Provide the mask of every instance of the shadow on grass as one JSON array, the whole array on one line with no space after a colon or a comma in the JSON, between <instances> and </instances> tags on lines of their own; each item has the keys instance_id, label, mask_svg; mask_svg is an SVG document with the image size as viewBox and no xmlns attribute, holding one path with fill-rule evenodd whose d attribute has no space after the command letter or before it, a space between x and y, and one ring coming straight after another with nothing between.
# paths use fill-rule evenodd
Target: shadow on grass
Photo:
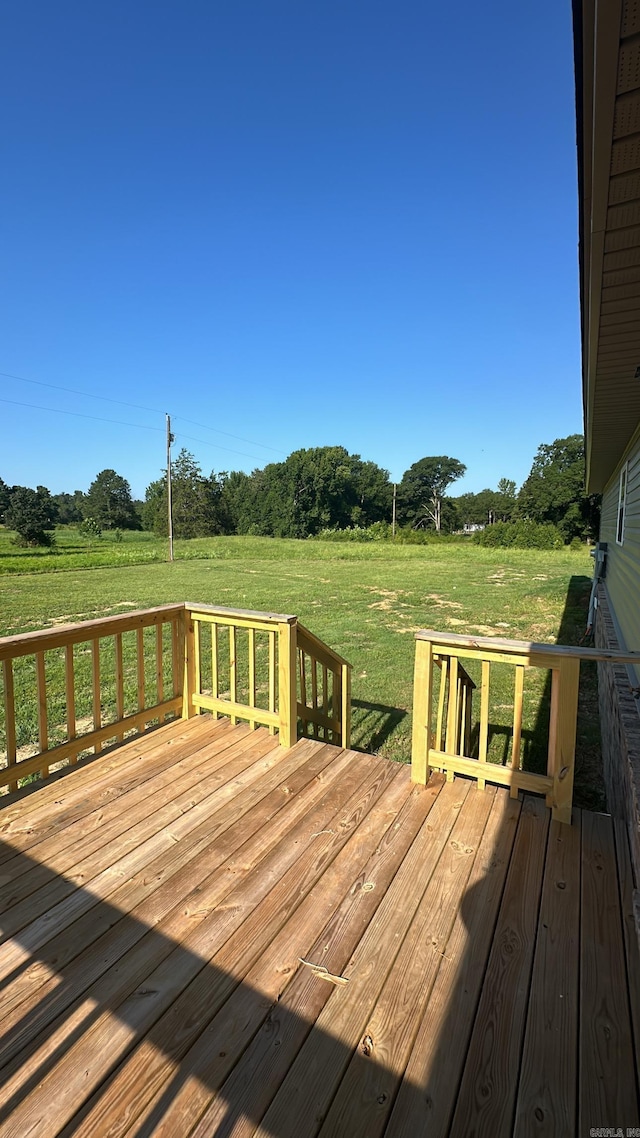
<instances>
[{"instance_id":1,"label":"shadow on grass","mask_svg":"<svg viewBox=\"0 0 640 1138\"><path fill-rule=\"evenodd\" d=\"M407 716L408 712L404 709L357 699L351 699L352 711L351 748L371 754L375 754L384 744Z\"/></svg>"},{"instance_id":2,"label":"shadow on grass","mask_svg":"<svg viewBox=\"0 0 640 1138\"><path fill-rule=\"evenodd\" d=\"M597 687L597 665L587 662L581 663L577 727L574 805L578 808L601 811L605 809L605 797L602 766ZM546 678L533 727L522 731L522 768L532 773L546 774L551 702L551 672ZM562 615L557 632L556 643L578 646L584 638L592 580L588 577L575 575L570 579ZM510 762L513 739L513 725L489 723L489 749L494 741L499 740L499 753L494 746L493 754L503 766ZM471 756L478 757L479 723L475 721L471 736Z\"/></svg>"}]
</instances>

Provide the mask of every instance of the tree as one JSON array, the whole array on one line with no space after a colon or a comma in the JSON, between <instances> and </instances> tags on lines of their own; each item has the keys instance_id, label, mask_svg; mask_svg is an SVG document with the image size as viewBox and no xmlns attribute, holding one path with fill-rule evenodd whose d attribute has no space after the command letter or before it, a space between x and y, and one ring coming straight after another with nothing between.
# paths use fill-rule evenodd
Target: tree
<instances>
[{"instance_id":1,"label":"tree","mask_svg":"<svg viewBox=\"0 0 640 1138\"><path fill-rule=\"evenodd\" d=\"M129 482L110 468L99 473L90 486L83 507L85 518L92 517L102 529L139 529L139 521L133 504Z\"/></svg>"},{"instance_id":2,"label":"tree","mask_svg":"<svg viewBox=\"0 0 640 1138\"><path fill-rule=\"evenodd\" d=\"M0 477L0 523L4 522L4 518L5 512L9 504L11 495L11 489Z\"/></svg>"},{"instance_id":3,"label":"tree","mask_svg":"<svg viewBox=\"0 0 640 1138\"><path fill-rule=\"evenodd\" d=\"M493 520L510 521L515 512L517 501L515 481L505 478L501 478L498 483L496 498L496 510L498 517Z\"/></svg>"},{"instance_id":4,"label":"tree","mask_svg":"<svg viewBox=\"0 0 640 1138\"><path fill-rule=\"evenodd\" d=\"M431 523L435 526L436 531L440 532L442 525L442 502L446 489L456 480L464 475L467 467L459 460L446 456L434 456L423 458L411 466L404 474L399 488L400 520L407 522L415 528L420 528Z\"/></svg>"},{"instance_id":5,"label":"tree","mask_svg":"<svg viewBox=\"0 0 640 1138\"><path fill-rule=\"evenodd\" d=\"M58 508L59 513L58 520L60 524L64 525L82 522L84 515L85 500L86 496L82 491L76 490L73 494L67 493L60 493L52 496Z\"/></svg>"},{"instance_id":6,"label":"tree","mask_svg":"<svg viewBox=\"0 0 640 1138\"><path fill-rule=\"evenodd\" d=\"M232 528L226 503L223 498L224 478L213 473L208 478L203 475L202 470L192 454L183 448L172 466L172 507L174 536L178 538L190 538L231 532ZM168 511L166 477L162 477L147 486L143 511L143 525L164 537L168 532Z\"/></svg>"},{"instance_id":7,"label":"tree","mask_svg":"<svg viewBox=\"0 0 640 1138\"><path fill-rule=\"evenodd\" d=\"M57 507L46 487L38 486L35 491L29 487L12 487L9 504L5 510L5 524L17 533L22 544L36 546L49 546L54 542L52 533L57 519Z\"/></svg>"},{"instance_id":8,"label":"tree","mask_svg":"<svg viewBox=\"0 0 640 1138\"><path fill-rule=\"evenodd\" d=\"M600 503L600 495L585 496L584 489L585 457L583 435L576 434L539 447L529 475L522 487L518 499L518 513L521 517L541 523L548 522L555 524L561 532L566 542L575 537L585 538L597 535Z\"/></svg>"},{"instance_id":9,"label":"tree","mask_svg":"<svg viewBox=\"0 0 640 1138\"><path fill-rule=\"evenodd\" d=\"M367 525L390 518L392 493L388 472L339 446L303 449L293 452L284 462L271 464L248 475L233 471L226 480L223 492L236 532L272 536L302 538L316 534L324 528L341 529Z\"/></svg>"}]
</instances>

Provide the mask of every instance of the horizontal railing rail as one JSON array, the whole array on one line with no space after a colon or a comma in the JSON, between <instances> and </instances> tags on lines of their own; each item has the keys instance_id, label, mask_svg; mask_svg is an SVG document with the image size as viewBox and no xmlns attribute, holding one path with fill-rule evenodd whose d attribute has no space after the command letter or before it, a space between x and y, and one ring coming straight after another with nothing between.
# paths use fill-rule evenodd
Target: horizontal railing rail
<instances>
[{"instance_id":1,"label":"horizontal railing rail","mask_svg":"<svg viewBox=\"0 0 640 1138\"><path fill-rule=\"evenodd\" d=\"M278 730L281 745L291 746L297 738L295 676L297 618L291 615L225 608L186 603L186 650L187 668L183 717L189 717L203 710L230 717L232 723L245 718L253 730L258 724L267 726L273 735Z\"/></svg>"},{"instance_id":2,"label":"horizontal railing rail","mask_svg":"<svg viewBox=\"0 0 640 1138\"><path fill-rule=\"evenodd\" d=\"M298 690L297 715L302 725L302 734L347 748L350 744L351 712L351 665L303 626L297 625L298 671Z\"/></svg>"},{"instance_id":3,"label":"horizontal railing rail","mask_svg":"<svg viewBox=\"0 0 640 1138\"><path fill-rule=\"evenodd\" d=\"M121 741L125 735L182 712L184 605L167 605L0 639L0 660L2 670L5 767L0 769L0 786L15 790L20 780L36 774L46 778L52 766L67 760L73 764L84 751L99 752L107 741Z\"/></svg>"},{"instance_id":4,"label":"horizontal railing rail","mask_svg":"<svg viewBox=\"0 0 640 1138\"><path fill-rule=\"evenodd\" d=\"M582 660L623 664L640 661L640 652L631 653L483 637L473 637L426 630L416 633L412 751L412 779L425 784L431 770L445 771L448 779L457 774L473 777L483 786L486 781L508 786L513 797L521 790L543 793L555 819L570 824L573 794L580 665ZM548 734L547 769L544 775L521 769L525 669L542 669L551 671L550 712ZM511 727L511 753L509 766L488 761L491 668L495 664L508 664L514 668L513 717ZM463 659L481 662L480 709L477 730L477 755L471 755L472 698L475 685L461 665ZM441 667L437 709L434 705L434 666Z\"/></svg>"},{"instance_id":5,"label":"horizontal railing rail","mask_svg":"<svg viewBox=\"0 0 640 1138\"><path fill-rule=\"evenodd\" d=\"M79 756L102 751L105 744L122 741L124 736L177 715L187 719L205 711L248 722L250 727L265 726L285 746L292 746L300 733L348 747L350 726L350 664L301 625L293 615L236 609L186 602L86 621L0 639L0 673L3 699L0 703L0 788L17 789L20 781L34 775L46 778L53 765L76 762Z\"/></svg>"},{"instance_id":6,"label":"horizontal railing rail","mask_svg":"<svg viewBox=\"0 0 640 1138\"><path fill-rule=\"evenodd\" d=\"M298 735L298 720L303 734L348 747L350 726L350 664L306 629L291 615L199 605L187 603L185 705L182 714L187 717L201 710L229 716L234 723L239 719L247 720L252 728L259 724L267 726L272 733L278 732L281 745L292 746Z\"/></svg>"}]
</instances>

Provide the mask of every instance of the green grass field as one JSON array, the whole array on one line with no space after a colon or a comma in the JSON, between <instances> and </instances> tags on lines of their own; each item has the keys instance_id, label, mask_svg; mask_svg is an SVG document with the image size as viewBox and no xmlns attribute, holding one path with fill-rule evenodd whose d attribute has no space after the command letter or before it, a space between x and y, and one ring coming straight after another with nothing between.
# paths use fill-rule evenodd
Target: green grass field
<instances>
[{"instance_id":1,"label":"green grass field","mask_svg":"<svg viewBox=\"0 0 640 1138\"><path fill-rule=\"evenodd\" d=\"M305 625L353 663L353 745L406 761L410 755L410 718L415 630L426 627L483 635L576 643L583 635L592 564L587 551L564 550L548 552L483 549L472 544L405 546L376 543L363 545L232 537L176 542L176 562L165 563L166 543L147 535L128 534L120 544L108 539L90 542L70 530L59 533L57 553L17 550L0 530L0 636L49 626L54 622L79 620L180 600L295 613ZM603 807L594 676L583 664L576 803L593 808ZM525 752L532 769L540 769L544 732L545 675L534 670L526 675L524 728ZM512 680L495 674L491 719L497 723L490 756L499 761L508 745L508 730Z\"/></svg>"}]
</instances>

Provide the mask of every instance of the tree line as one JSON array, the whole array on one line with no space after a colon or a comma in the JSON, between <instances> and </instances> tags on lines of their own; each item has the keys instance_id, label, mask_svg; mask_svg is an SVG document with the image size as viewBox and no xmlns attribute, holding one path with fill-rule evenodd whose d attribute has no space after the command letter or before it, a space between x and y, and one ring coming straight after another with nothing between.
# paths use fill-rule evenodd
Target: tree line
<instances>
[{"instance_id":1,"label":"tree line","mask_svg":"<svg viewBox=\"0 0 640 1138\"><path fill-rule=\"evenodd\" d=\"M363 528L391 521L395 493L387 471L338 445L296 450L282 462L272 463L249 474L237 471L205 474L193 455L183 448L172 464L172 510L174 535L179 538L232 534L301 538L313 537L323 531ZM476 527L523 520L556 526L564 541L597 535L599 498L584 495L584 441L580 434L540 446L527 479L517 492L515 482L503 477L495 488L451 497L447 490L467 471L463 462L448 456L427 456L410 465L395 490L397 527L450 533ZM134 502L128 481L111 469L100 472L87 491L52 495L46 487L7 486L0 478L0 518L28 544L50 544L55 524L76 524L97 535L103 530L147 529L165 537L168 531L167 482L165 472L147 487L144 502Z\"/></svg>"}]
</instances>

